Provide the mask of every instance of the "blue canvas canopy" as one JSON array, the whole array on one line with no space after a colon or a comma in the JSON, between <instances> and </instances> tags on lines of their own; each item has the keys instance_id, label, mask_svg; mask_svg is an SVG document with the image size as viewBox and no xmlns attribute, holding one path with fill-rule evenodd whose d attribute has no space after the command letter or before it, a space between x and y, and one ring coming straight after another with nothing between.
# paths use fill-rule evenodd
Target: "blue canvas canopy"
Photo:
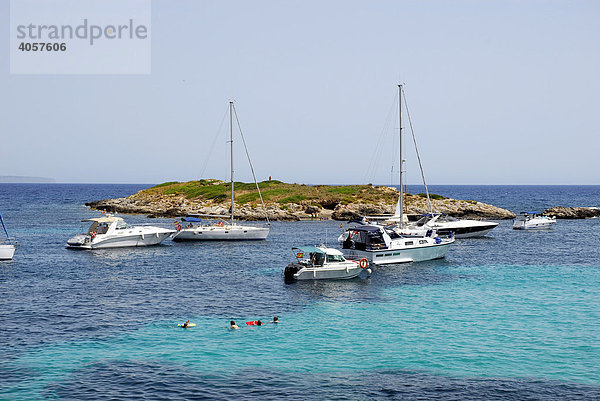
<instances>
[{"instance_id":1,"label":"blue canvas canopy","mask_svg":"<svg viewBox=\"0 0 600 401\"><path fill-rule=\"evenodd\" d=\"M363 226L359 226L352 228L350 228L346 231L357 231L376 232L381 232L380 227L376 226L372 226L364 225Z\"/></svg>"},{"instance_id":2,"label":"blue canvas canopy","mask_svg":"<svg viewBox=\"0 0 600 401\"><path fill-rule=\"evenodd\" d=\"M200 222L204 221L200 218L190 217L185 217L181 219L182 221L191 222Z\"/></svg>"},{"instance_id":3,"label":"blue canvas canopy","mask_svg":"<svg viewBox=\"0 0 600 401\"><path fill-rule=\"evenodd\" d=\"M317 253L324 254L326 253L322 250L313 246L303 246L301 247L293 247L292 250L299 250L303 252L304 253Z\"/></svg>"},{"instance_id":4,"label":"blue canvas canopy","mask_svg":"<svg viewBox=\"0 0 600 401\"><path fill-rule=\"evenodd\" d=\"M538 214L538 212L534 211L524 211L520 212L520 214Z\"/></svg>"}]
</instances>

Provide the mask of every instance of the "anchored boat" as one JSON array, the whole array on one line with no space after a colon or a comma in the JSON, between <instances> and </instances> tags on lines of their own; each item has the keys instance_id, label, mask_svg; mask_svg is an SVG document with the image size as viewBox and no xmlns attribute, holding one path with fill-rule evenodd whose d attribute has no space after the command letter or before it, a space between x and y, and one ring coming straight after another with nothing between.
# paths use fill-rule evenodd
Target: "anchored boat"
<instances>
[{"instance_id":1,"label":"anchored boat","mask_svg":"<svg viewBox=\"0 0 600 401\"><path fill-rule=\"evenodd\" d=\"M358 276L364 269L370 273L367 259L362 259L359 261L351 260L347 260L339 250L322 246L316 247L310 246L292 248L295 254L297 261L286 266L284 273L285 281L289 283L298 280L344 279L350 279Z\"/></svg>"},{"instance_id":2,"label":"anchored boat","mask_svg":"<svg viewBox=\"0 0 600 401\"><path fill-rule=\"evenodd\" d=\"M79 234L71 238L67 242L67 248L90 249L147 246L158 245L176 231L160 227L152 226L133 226L126 223L122 218L110 215L106 215L102 217L81 220L84 222L90 222L92 223L87 232L83 234Z\"/></svg>"},{"instance_id":3,"label":"anchored boat","mask_svg":"<svg viewBox=\"0 0 600 401\"><path fill-rule=\"evenodd\" d=\"M0 239L0 260L12 260L15 252L15 248L14 239L9 236L1 214L0 215L0 223L1 223L6 236L5 238Z\"/></svg>"},{"instance_id":4,"label":"anchored boat","mask_svg":"<svg viewBox=\"0 0 600 401\"><path fill-rule=\"evenodd\" d=\"M538 215L538 212L521 212L514 221L513 225L513 229L525 230L536 229L542 229L549 228L556 223L556 217L551 217Z\"/></svg>"},{"instance_id":5,"label":"anchored boat","mask_svg":"<svg viewBox=\"0 0 600 401\"><path fill-rule=\"evenodd\" d=\"M395 214L397 224L384 226L376 224L366 224L348 229L339 239L343 242L343 254L350 259L364 258L375 265L425 261L444 257L448 249L455 241L454 237L440 238L433 229L411 228L407 226L404 218L403 162L402 141L402 99L404 94L402 85L398 85L399 93L399 167L399 185L400 191ZM428 193L424 177L423 168L421 172L424 184Z\"/></svg>"},{"instance_id":6,"label":"anchored boat","mask_svg":"<svg viewBox=\"0 0 600 401\"><path fill-rule=\"evenodd\" d=\"M185 224L178 226L178 232L171 238L175 241L192 241L215 240L262 240L266 239L270 231L270 225L258 183L257 182L247 148L246 151L256 186L266 217L267 221L266 225L261 226L243 225L237 224L234 219L234 181L233 148L233 118L235 114L237 122L237 116L233 102L229 102L230 132L231 182L230 218L228 222L218 222L213 225L201 225L199 219L194 220L189 218L182 219Z\"/></svg>"}]
</instances>

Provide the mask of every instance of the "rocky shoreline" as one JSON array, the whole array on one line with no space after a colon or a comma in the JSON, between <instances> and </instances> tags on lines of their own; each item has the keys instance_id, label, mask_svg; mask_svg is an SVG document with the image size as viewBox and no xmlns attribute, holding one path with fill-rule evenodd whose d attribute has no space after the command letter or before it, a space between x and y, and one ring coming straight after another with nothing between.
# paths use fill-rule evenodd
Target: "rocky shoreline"
<instances>
[{"instance_id":1,"label":"rocky shoreline","mask_svg":"<svg viewBox=\"0 0 600 401\"><path fill-rule=\"evenodd\" d=\"M183 195L150 193L143 190L133 195L123 198L100 200L86 203L90 208L115 213L138 214L146 214L149 218L160 217L177 217L191 215L197 215L215 218L227 218L229 214L229 203L224 201L217 202L210 200L189 199ZM268 202L265 206L270 220L293 221L320 218L344 221L364 216L381 215L392 215L397 204L383 201L379 202L359 202L347 203L303 201L296 203L288 203ZM445 213L457 218L494 219L514 219L515 214L505 209L472 200L446 199L432 199L433 208L437 212ZM265 210L259 205L249 203L235 206L234 217L239 220L252 221L265 220ZM416 215L428 213L428 206L426 198L416 195L405 194L406 213L410 215Z\"/></svg>"},{"instance_id":2,"label":"rocky shoreline","mask_svg":"<svg viewBox=\"0 0 600 401\"><path fill-rule=\"evenodd\" d=\"M549 217L554 217L558 219L578 219L595 218L600 217L600 209L596 208L586 207L567 207L557 206L545 210L541 214Z\"/></svg>"}]
</instances>

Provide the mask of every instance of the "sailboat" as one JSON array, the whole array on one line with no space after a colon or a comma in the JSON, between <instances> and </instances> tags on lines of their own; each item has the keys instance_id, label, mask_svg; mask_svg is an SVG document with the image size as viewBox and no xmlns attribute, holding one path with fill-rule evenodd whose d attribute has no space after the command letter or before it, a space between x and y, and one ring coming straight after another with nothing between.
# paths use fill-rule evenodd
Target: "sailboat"
<instances>
[{"instance_id":1,"label":"sailboat","mask_svg":"<svg viewBox=\"0 0 600 401\"><path fill-rule=\"evenodd\" d=\"M183 225L178 225L178 230L172 237L172 241L192 241L215 240L265 240L270 232L270 223L266 214L267 224L263 226L242 225L235 222L234 217L234 211L235 207L234 198L234 188L233 127L233 118L235 113L237 121L237 116L233 102L229 102L230 131L230 141L231 173L230 186L231 184L230 219L226 222L220 221L213 225L203 224L201 219L193 217L182 218ZM257 190L264 208L264 204L252 165L248 156L250 164Z\"/></svg>"},{"instance_id":2,"label":"sailboat","mask_svg":"<svg viewBox=\"0 0 600 401\"><path fill-rule=\"evenodd\" d=\"M395 215L398 224L382 225L369 223L349 228L341 237L344 256L348 258L357 260L363 258L376 265L425 261L444 257L448 249L454 242L454 238L443 238L436 236L434 230L428 230L424 233L409 229L403 217L404 204L403 187L402 121L402 103L403 89L402 85L398 85L399 95L399 154L400 160L399 167L399 184L400 192Z\"/></svg>"},{"instance_id":3,"label":"sailboat","mask_svg":"<svg viewBox=\"0 0 600 401\"><path fill-rule=\"evenodd\" d=\"M13 239L9 237L6 227L0 213L0 222L6 235L6 238L0 240L0 260L12 260L15 252L15 246L12 241Z\"/></svg>"}]
</instances>

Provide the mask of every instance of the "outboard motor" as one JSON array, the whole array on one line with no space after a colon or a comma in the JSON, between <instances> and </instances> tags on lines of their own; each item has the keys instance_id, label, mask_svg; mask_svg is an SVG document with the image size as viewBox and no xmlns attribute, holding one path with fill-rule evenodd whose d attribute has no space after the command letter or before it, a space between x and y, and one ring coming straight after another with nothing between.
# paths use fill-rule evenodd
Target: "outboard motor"
<instances>
[{"instance_id":1,"label":"outboard motor","mask_svg":"<svg viewBox=\"0 0 600 401\"><path fill-rule=\"evenodd\" d=\"M291 263L285 267L284 272L284 280L286 284L293 283L295 280L294 276L297 272L303 268L303 266L297 263Z\"/></svg>"}]
</instances>

